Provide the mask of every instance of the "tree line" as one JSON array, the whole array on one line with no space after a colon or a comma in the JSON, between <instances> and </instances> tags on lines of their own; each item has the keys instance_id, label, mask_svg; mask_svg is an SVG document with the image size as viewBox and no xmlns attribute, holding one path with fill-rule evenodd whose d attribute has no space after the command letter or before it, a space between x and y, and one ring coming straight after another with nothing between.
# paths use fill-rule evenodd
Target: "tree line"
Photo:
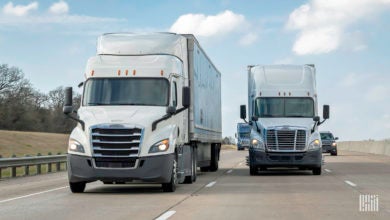
<instances>
[{"instance_id":1,"label":"tree line","mask_svg":"<svg viewBox=\"0 0 390 220\"><path fill-rule=\"evenodd\" d=\"M25 78L23 71L16 67L10 67L6 64L0 64L0 129L5 130L33 131L63 133L69 133L75 125L75 122L66 118L66 116L62 113L62 109L64 102L64 87L60 86L46 93L41 92L33 87L29 80ZM81 95L76 94L73 101L76 108L80 103Z\"/></svg>"}]
</instances>

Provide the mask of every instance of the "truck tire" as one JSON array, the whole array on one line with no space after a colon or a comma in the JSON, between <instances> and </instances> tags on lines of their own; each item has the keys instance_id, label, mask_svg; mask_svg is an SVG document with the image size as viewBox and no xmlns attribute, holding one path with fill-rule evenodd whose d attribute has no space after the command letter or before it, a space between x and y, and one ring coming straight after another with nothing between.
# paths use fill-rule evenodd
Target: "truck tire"
<instances>
[{"instance_id":1,"label":"truck tire","mask_svg":"<svg viewBox=\"0 0 390 220\"><path fill-rule=\"evenodd\" d=\"M333 152L331 152L331 156L337 156L337 151Z\"/></svg>"},{"instance_id":2,"label":"truck tire","mask_svg":"<svg viewBox=\"0 0 390 220\"><path fill-rule=\"evenodd\" d=\"M250 165L250 167L249 172L251 176L257 175L257 167L252 165Z\"/></svg>"},{"instance_id":3,"label":"truck tire","mask_svg":"<svg viewBox=\"0 0 390 220\"><path fill-rule=\"evenodd\" d=\"M178 183L177 172L177 160L175 156L173 163L172 171L171 176L170 182L166 183L162 183L162 190L165 192L175 192L177 183Z\"/></svg>"},{"instance_id":4,"label":"truck tire","mask_svg":"<svg viewBox=\"0 0 390 220\"><path fill-rule=\"evenodd\" d=\"M74 182L76 183L69 182L69 185L72 193L83 193L85 189L86 185L86 183L84 182Z\"/></svg>"},{"instance_id":5,"label":"truck tire","mask_svg":"<svg viewBox=\"0 0 390 220\"><path fill-rule=\"evenodd\" d=\"M212 144L211 151L211 163L208 171L215 172L218 170L219 166L219 161L220 145L218 144Z\"/></svg>"},{"instance_id":6,"label":"truck tire","mask_svg":"<svg viewBox=\"0 0 390 220\"><path fill-rule=\"evenodd\" d=\"M197 175L197 166L196 155L196 151L195 147L191 147L191 175L185 177L184 183L189 184L190 184L196 181Z\"/></svg>"},{"instance_id":7,"label":"truck tire","mask_svg":"<svg viewBox=\"0 0 390 220\"><path fill-rule=\"evenodd\" d=\"M321 167L317 167L312 169L313 175L321 175L322 170Z\"/></svg>"}]
</instances>

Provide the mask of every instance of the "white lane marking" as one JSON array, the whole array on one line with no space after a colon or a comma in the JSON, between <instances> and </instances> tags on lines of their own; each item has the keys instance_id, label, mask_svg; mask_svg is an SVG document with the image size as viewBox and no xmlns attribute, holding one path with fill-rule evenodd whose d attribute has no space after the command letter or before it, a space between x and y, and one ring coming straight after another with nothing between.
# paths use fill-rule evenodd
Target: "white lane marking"
<instances>
[{"instance_id":1,"label":"white lane marking","mask_svg":"<svg viewBox=\"0 0 390 220\"><path fill-rule=\"evenodd\" d=\"M216 184L216 181L212 181L214 182L210 182L210 183L205 186L207 187L211 187Z\"/></svg>"},{"instance_id":2,"label":"white lane marking","mask_svg":"<svg viewBox=\"0 0 390 220\"><path fill-rule=\"evenodd\" d=\"M332 171L328 169L324 169L326 172L331 173Z\"/></svg>"},{"instance_id":3,"label":"white lane marking","mask_svg":"<svg viewBox=\"0 0 390 220\"><path fill-rule=\"evenodd\" d=\"M353 187L354 187L358 186L354 183L350 181L346 180L345 179L345 183Z\"/></svg>"},{"instance_id":4,"label":"white lane marking","mask_svg":"<svg viewBox=\"0 0 390 220\"><path fill-rule=\"evenodd\" d=\"M228 174L232 172L234 170L228 170L227 172Z\"/></svg>"},{"instance_id":5,"label":"white lane marking","mask_svg":"<svg viewBox=\"0 0 390 220\"><path fill-rule=\"evenodd\" d=\"M177 212L173 210L169 210L171 211L168 211L163 214L154 220L166 220L170 218L170 217L176 213Z\"/></svg>"},{"instance_id":6,"label":"white lane marking","mask_svg":"<svg viewBox=\"0 0 390 220\"><path fill-rule=\"evenodd\" d=\"M4 203L9 202L15 200L21 199L34 196L46 193L55 191L67 188L70 186L63 186L65 187L61 187L49 190L39 192L35 193L22 196L11 198L3 200L0 201L0 203Z\"/></svg>"}]
</instances>

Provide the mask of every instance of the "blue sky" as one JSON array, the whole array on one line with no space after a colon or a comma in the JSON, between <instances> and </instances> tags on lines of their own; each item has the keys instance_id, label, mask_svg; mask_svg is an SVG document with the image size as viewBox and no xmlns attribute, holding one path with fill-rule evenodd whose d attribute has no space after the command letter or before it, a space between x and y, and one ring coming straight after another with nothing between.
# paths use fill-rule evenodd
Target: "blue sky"
<instances>
[{"instance_id":1,"label":"blue sky","mask_svg":"<svg viewBox=\"0 0 390 220\"><path fill-rule=\"evenodd\" d=\"M322 126L321 130L331 130L342 140L357 140L390 138L390 61L390 30L390 0L326 0L274 1L270 0L244 1L223 0L219 1L202 0L190 1L159 1L155 0L139 1L112 0L108 1L55 1L6 1L0 0L0 62L21 68L37 89L46 92L60 86L75 86L82 81L86 60L95 54L96 39L100 34L108 32L144 32L167 31L195 34L204 49L222 74L223 136L234 136L236 125L239 120L239 105L247 102L246 91L247 87L246 66L250 64L299 64L314 63L317 68L317 82L320 105L327 104L331 105L331 119Z\"/></svg>"}]
</instances>

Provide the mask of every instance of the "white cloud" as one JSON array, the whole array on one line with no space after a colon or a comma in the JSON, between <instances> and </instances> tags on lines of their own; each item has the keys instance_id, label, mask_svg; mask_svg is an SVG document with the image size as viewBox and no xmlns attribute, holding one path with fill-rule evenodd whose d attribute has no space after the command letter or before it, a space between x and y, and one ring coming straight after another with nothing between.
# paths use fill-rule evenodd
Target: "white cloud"
<instances>
[{"instance_id":1,"label":"white cloud","mask_svg":"<svg viewBox=\"0 0 390 220\"><path fill-rule=\"evenodd\" d=\"M33 2L27 5L14 5L12 2L8 2L3 8L3 13L7 15L22 16L23 16L27 15L30 11L38 9L38 4L37 2Z\"/></svg>"},{"instance_id":2,"label":"white cloud","mask_svg":"<svg viewBox=\"0 0 390 220\"><path fill-rule=\"evenodd\" d=\"M249 33L245 35L240 39L239 43L242 45L247 46L252 44L258 39L258 35L255 33Z\"/></svg>"},{"instance_id":3,"label":"white cloud","mask_svg":"<svg viewBox=\"0 0 390 220\"><path fill-rule=\"evenodd\" d=\"M49 12L53 14L67 14L69 10L69 8L68 4L64 1L60 0L61 1L52 4L49 9Z\"/></svg>"},{"instance_id":4,"label":"white cloud","mask_svg":"<svg viewBox=\"0 0 390 220\"><path fill-rule=\"evenodd\" d=\"M321 28L315 28L302 31L298 37L298 38L294 44L293 49L294 52L299 55L312 54L316 54L327 53L332 51L338 48L340 44L341 35L341 31L336 27L325 27Z\"/></svg>"},{"instance_id":5,"label":"white cloud","mask_svg":"<svg viewBox=\"0 0 390 220\"><path fill-rule=\"evenodd\" d=\"M170 30L171 32L182 33L190 33L198 36L211 37L209 36L224 35L236 31L247 25L247 23L244 16L240 14L236 14L231 11L227 10L223 12L216 15L209 15L209 16L202 14L186 14L179 17L171 27Z\"/></svg>"},{"instance_id":6,"label":"white cloud","mask_svg":"<svg viewBox=\"0 0 390 220\"><path fill-rule=\"evenodd\" d=\"M339 49L343 42L348 40L347 36L348 29L351 25L359 21L370 17L381 12L386 9L390 8L390 0L310 0L309 3L302 5L290 14L286 27L287 29L300 31L293 47L293 51L299 55L327 53ZM358 51L363 49L367 46L361 42L354 46L351 46L352 50Z\"/></svg>"}]
</instances>

